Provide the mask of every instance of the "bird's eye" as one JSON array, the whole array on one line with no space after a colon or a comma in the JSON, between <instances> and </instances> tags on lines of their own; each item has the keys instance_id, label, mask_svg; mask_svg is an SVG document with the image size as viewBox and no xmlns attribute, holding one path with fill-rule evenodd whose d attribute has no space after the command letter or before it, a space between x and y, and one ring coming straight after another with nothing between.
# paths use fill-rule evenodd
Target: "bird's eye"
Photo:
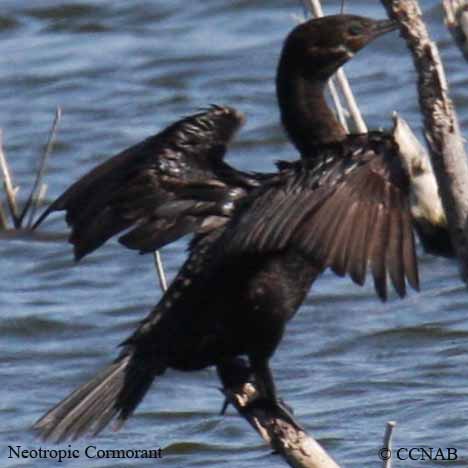
<instances>
[{"instance_id":1,"label":"bird's eye","mask_svg":"<svg viewBox=\"0 0 468 468\"><path fill-rule=\"evenodd\" d=\"M352 36L358 36L362 34L363 32L363 28L360 24L354 23L356 24L352 24L348 29L348 34Z\"/></svg>"}]
</instances>

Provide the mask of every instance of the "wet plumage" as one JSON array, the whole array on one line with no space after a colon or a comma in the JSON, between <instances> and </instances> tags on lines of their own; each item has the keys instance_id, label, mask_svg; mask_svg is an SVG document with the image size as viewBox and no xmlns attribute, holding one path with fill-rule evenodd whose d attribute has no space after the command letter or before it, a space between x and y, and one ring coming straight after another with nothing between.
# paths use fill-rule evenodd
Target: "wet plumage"
<instances>
[{"instance_id":1,"label":"wet plumage","mask_svg":"<svg viewBox=\"0 0 468 468\"><path fill-rule=\"evenodd\" d=\"M64 194L54 201L36 222L36 226L53 211L66 210L66 222L72 227L69 240L74 246L75 259L79 259L95 250L111 237L125 230L131 229L118 239L123 245L146 252L154 250L188 233L208 228L199 224L211 212L225 216L229 214L229 202L243 194L242 190L256 184L255 175L235 170L222 161L228 144L243 122L243 116L231 108L214 106L209 109L176 122L160 133L120 153L91 171L70 187ZM240 193L230 192L227 183L237 182ZM158 211L163 204L165 209L162 213Z\"/></svg>"},{"instance_id":2,"label":"wet plumage","mask_svg":"<svg viewBox=\"0 0 468 468\"><path fill-rule=\"evenodd\" d=\"M228 144L244 118L229 107L215 107L177 122L158 135L121 153L80 179L48 208L41 220L53 211L65 209L77 260L98 247L111 237L127 230L118 240L128 247L145 252L158 248L188 233L193 233L188 258L160 302L126 341L117 360L42 417L34 426L42 437L62 440L100 431L114 418L119 426L130 416L156 377L168 368L194 370L216 365L221 376L241 355L246 357L264 402L278 404L273 380L268 363L282 337L287 322L297 312L315 279L328 267L341 276L347 275L358 284L363 284L368 270L374 278L375 290L384 301L387 297L387 277L400 297L405 295L408 283L417 290L419 284L409 200L410 179L398 156L398 148L391 136L381 132L347 136L322 99L326 79L353 54L377 36L394 28L394 23L344 15L309 21L295 28L286 41L278 71L278 98L286 131L301 154L300 161L279 163L277 172L269 174L248 173L236 170L222 161Z\"/></svg>"}]
</instances>

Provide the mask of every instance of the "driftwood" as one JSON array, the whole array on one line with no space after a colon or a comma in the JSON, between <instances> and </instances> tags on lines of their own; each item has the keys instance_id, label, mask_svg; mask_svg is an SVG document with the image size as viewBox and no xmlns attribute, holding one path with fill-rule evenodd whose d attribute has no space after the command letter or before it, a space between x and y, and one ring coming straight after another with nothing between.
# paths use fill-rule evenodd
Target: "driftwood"
<instances>
[{"instance_id":1,"label":"driftwood","mask_svg":"<svg viewBox=\"0 0 468 468\"><path fill-rule=\"evenodd\" d=\"M317 468L339 468L339 465L331 458L317 441L310 436L303 430L295 426L281 416L281 414L275 414L273 410L266 411L261 409L246 410L245 405L254 398L256 391L255 387L251 384L245 384L244 387L235 391L224 390L224 394L232 405L236 408L240 415L244 417L268 444L292 467Z\"/></svg>"},{"instance_id":2,"label":"driftwood","mask_svg":"<svg viewBox=\"0 0 468 468\"><path fill-rule=\"evenodd\" d=\"M468 0L443 0L442 2L445 14L445 21L456 42L460 48L466 60L468 61Z\"/></svg>"},{"instance_id":3,"label":"driftwood","mask_svg":"<svg viewBox=\"0 0 468 468\"><path fill-rule=\"evenodd\" d=\"M431 158L447 218L451 237L459 260L463 281L468 282L468 237L466 227L468 215L468 165L456 113L453 104L448 95L448 88L443 67L435 44L431 41L426 27L421 17L421 12L417 0L381 0L391 17L399 22L401 31L412 53L418 76L419 101L423 117L426 138L429 146Z\"/></svg>"},{"instance_id":4,"label":"driftwood","mask_svg":"<svg viewBox=\"0 0 468 468\"><path fill-rule=\"evenodd\" d=\"M394 123L393 136L398 144L401 161L411 178L410 195L411 212L414 217L426 219L439 226L446 226L447 222L445 213L439 193L437 181L431 164L429 155L412 131L407 122L395 112L393 117Z\"/></svg>"},{"instance_id":5,"label":"driftwood","mask_svg":"<svg viewBox=\"0 0 468 468\"><path fill-rule=\"evenodd\" d=\"M317 441L307 434L292 418L289 414L290 410L286 410L273 406L264 407L254 404L258 397L258 392L251 380L245 360L239 358L227 369L222 370L218 369L218 374L224 387L221 391L226 396L226 403L230 403L247 422L256 430L266 443L268 443L277 455L282 457L286 463L293 467L300 468L339 468L339 466L326 452ZM222 412L226 409L226 404Z\"/></svg>"}]
</instances>

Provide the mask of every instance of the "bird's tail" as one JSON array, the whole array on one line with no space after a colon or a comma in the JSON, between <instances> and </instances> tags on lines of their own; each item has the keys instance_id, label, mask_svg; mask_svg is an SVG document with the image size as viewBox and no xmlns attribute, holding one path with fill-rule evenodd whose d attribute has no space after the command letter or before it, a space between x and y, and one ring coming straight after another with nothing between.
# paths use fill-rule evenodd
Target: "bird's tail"
<instances>
[{"instance_id":1,"label":"bird's tail","mask_svg":"<svg viewBox=\"0 0 468 468\"><path fill-rule=\"evenodd\" d=\"M164 368L157 369L148 367L136 362L134 353L122 353L117 360L97 374L93 379L81 386L50 410L35 423L33 427L42 439L51 439L58 442L69 439L74 440L87 433L96 435L115 419L114 430L118 430L133 412L144 396L151 385L156 375L164 372Z\"/></svg>"}]
</instances>

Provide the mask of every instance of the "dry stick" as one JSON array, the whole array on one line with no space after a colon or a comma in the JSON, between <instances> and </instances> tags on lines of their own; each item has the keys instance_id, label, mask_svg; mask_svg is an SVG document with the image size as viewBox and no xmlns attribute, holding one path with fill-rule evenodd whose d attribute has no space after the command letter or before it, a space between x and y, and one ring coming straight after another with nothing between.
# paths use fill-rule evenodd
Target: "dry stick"
<instances>
[{"instance_id":1,"label":"dry stick","mask_svg":"<svg viewBox=\"0 0 468 468\"><path fill-rule=\"evenodd\" d=\"M394 429L396 425L396 421L388 421L386 427L383 443L383 447L380 453L383 463L383 468L392 468L392 438Z\"/></svg>"},{"instance_id":2,"label":"dry stick","mask_svg":"<svg viewBox=\"0 0 468 468\"><path fill-rule=\"evenodd\" d=\"M157 272L160 286L163 292L164 292L168 289L167 282L164 267L161 256L159 250L154 251L154 259Z\"/></svg>"},{"instance_id":3,"label":"dry stick","mask_svg":"<svg viewBox=\"0 0 468 468\"><path fill-rule=\"evenodd\" d=\"M343 107L333 78L332 77L329 81L328 85L337 114L339 121L347 133L349 133L349 129L346 118L345 111Z\"/></svg>"},{"instance_id":4,"label":"dry stick","mask_svg":"<svg viewBox=\"0 0 468 468\"><path fill-rule=\"evenodd\" d=\"M342 68L340 68L336 74L337 80L341 88L343 95L345 98L350 114L356 126L356 130L360 133L367 133L368 130L358 106L353 94L347 78ZM321 17L324 15L320 0L306 0L312 13L317 17Z\"/></svg>"},{"instance_id":5,"label":"dry stick","mask_svg":"<svg viewBox=\"0 0 468 468\"><path fill-rule=\"evenodd\" d=\"M1 200L0 201L0 231L8 229L8 220L5 209Z\"/></svg>"},{"instance_id":6,"label":"dry stick","mask_svg":"<svg viewBox=\"0 0 468 468\"><path fill-rule=\"evenodd\" d=\"M399 21L402 34L411 50L418 75L418 83L419 99L425 127L425 134L430 150L430 154L448 221L451 237L460 263L462 279L466 282L468 278L468 238L466 228L468 213L468 166L456 113L448 95L446 79L436 46L430 39L425 25L421 17L421 12L417 0L381 0L391 17Z\"/></svg>"},{"instance_id":7,"label":"dry stick","mask_svg":"<svg viewBox=\"0 0 468 468\"><path fill-rule=\"evenodd\" d=\"M337 71L337 78L346 101L349 109L350 114L355 124L358 133L367 133L368 129L366 124L363 118L353 94L348 80L342 68Z\"/></svg>"},{"instance_id":8,"label":"dry stick","mask_svg":"<svg viewBox=\"0 0 468 468\"><path fill-rule=\"evenodd\" d=\"M438 226L447 226L447 222L445 213L439 193L437 181L431 164L429 155L426 149L419 141L412 131L407 122L396 113L393 116L394 126L392 135L399 147L399 156L402 163L411 180L410 189L410 195L411 205L417 208L417 212L412 214L417 217L422 216L426 218L430 217L430 222Z\"/></svg>"},{"instance_id":9,"label":"dry stick","mask_svg":"<svg viewBox=\"0 0 468 468\"><path fill-rule=\"evenodd\" d=\"M38 207L42 205L48 189L48 185L46 183L42 183L39 189L38 194L36 198L37 202L37 206ZM36 207L36 212L37 210L38 209ZM31 224L29 227L31 227L32 223Z\"/></svg>"},{"instance_id":10,"label":"dry stick","mask_svg":"<svg viewBox=\"0 0 468 468\"><path fill-rule=\"evenodd\" d=\"M328 84L329 90L340 122L349 134L349 128L347 122L346 116L346 112L342 105L341 100L336 87L334 78L331 78ZM323 10L321 6L320 0L304 0L304 4L306 8L308 8L315 17L320 17L324 16ZM339 83L340 87L343 89L341 81Z\"/></svg>"},{"instance_id":11,"label":"dry stick","mask_svg":"<svg viewBox=\"0 0 468 468\"><path fill-rule=\"evenodd\" d=\"M445 13L445 22L462 52L466 60L468 61L468 0L443 0L442 2Z\"/></svg>"},{"instance_id":12,"label":"dry stick","mask_svg":"<svg viewBox=\"0 0 468 468\"><path fill-rule=\"evenodd\" d=\"M328 83L328 86L337 115L339 121L347 133L349 133L349 128L347 122L346 110L342 105L341 101L335 82L334 78L331 78ZM308 4L308 0L303 0L303 5L305 9L310 9L310 4ZM305 21L304 17L297 17L299 23Z\"/></svg>"},{"instance_id":13,"label":"dry stick","mask_svg":"<svg viewBox=\"0 0 468 468\"><path fill-rule=\"evenodd\" d=\"M4 151L3 150L3 133L0 128L0 168L3 175L4 187L6 194L9 208L14 227L19 229L20 225L18 215L18 210L16 202L16 194L19 188L13 186L12 180Z\"/></svg>"},{"instance_id":14,"label":"dry stick","mask_svg":"<svg viewBox=\"0 0 468 468\"><path fill-rule=\"evenodd\" d=\"M260 435L290 466L298 468L339 468L339 466L312 437L303 430L296 427L288 421L278 412L273 409L249 408L248 404L257 398L257 391L253 384L245 383L241 387L233 388L224 388L223 392L230 403L234 406L241 416L245 418Z\"/></svg>"},{"instance_id":15,"label":"dry stick","mask_svg":"<svg viewBox=\"0 0 468 468\"><path fill-rule=\"evenodd\" d=\"M45 197L45 194L42 182L45 172L48 159L52 151L56 136L57 130L61 117L61 108L57 106L56 110L54 120L51 128L46 146L41 158L39 168L30 194L19 218L20 226L29 210L29 215L27 227L31 228L35 214L39 204L41 191Z\"/></svg>"}]
</instances>

